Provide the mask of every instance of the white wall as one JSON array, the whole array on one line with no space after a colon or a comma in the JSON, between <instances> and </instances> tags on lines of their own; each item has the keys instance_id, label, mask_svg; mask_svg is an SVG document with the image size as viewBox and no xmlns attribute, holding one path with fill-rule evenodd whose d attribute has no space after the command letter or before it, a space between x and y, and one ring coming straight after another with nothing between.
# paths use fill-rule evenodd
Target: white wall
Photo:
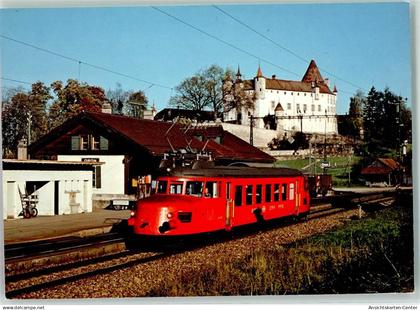
<instances>
[{"instance_id":1,"label":"white wall","mask_svg":"<svg viewBox=\"0 0 420 310\"><path fill-rule=\"evenodd\" d=\"M92 191L93 194L124 194L124 155L90 155L88 154L83 156L79 155L58 155L57 158L60 161L82 161L83 158L98 158L100 162L105 163L101 165L101 188L93 188Z\"/></svg>"},{"instance_id":2,"label":"white wall","mask_svg":"<svg viewBox=\"0 0 420 310\"><path fill-rule=\"evenodd\" d=\"M59 191L58 195L59 199L58 208L59 214L71 214L71 209L69 203L69 190L77 191L75 198L76 202L80 204L78 212L92 212L92 175L91 171L69 171L13 170L3 170L3 195L2 199L3 209L3 219L10 218L17 218L22 209L18 188L24 192L26 182L31 181L44 181L48 182L34 193L38 195L39 200L37 207L39 215L54 215L54 195L55 181L59 181Z\"/></svg>"}]
</instances>

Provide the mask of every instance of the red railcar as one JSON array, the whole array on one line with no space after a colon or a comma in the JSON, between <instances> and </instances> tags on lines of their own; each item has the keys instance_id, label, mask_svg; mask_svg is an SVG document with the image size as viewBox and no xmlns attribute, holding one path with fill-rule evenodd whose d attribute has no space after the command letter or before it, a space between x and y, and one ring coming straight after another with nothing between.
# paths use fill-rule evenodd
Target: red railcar
<instances>
[{"instance_id":1,"label":"red railcar","mask_svg":"<svg viewBox=\"0 0 420 310\"><path fill-rule=\"evenodd\" d=\"M147 198L138 200L136 207L128 221L128 225L132 227L135 235L152 236L176 236L191 235L222 230L230 230L235 227L288 216L305 216L309 211L309 193L306 179L300 171L292 169L280 168L219 167L203 169L175 169L170 175L158 177L155 194Z\"/></svg>"}]
</instances>

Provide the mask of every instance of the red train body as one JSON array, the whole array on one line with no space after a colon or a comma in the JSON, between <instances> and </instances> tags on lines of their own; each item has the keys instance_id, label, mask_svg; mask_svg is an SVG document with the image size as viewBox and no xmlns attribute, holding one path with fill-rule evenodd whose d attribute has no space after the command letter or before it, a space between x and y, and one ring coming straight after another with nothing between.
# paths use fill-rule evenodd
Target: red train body
<instances>
[{"instance_id":1,"label":"red train body","mask_svg":"<svg viewBox=\"0 0 420 310\"><path fill-rule=\"evenodd\" d=\"M301 216L309 213L309 194L307 180L298 170L281 168L259 168L237 167L234 168L183 169L174 171L171 175L157 178L157 187L155 193L149 197L138 201L136 207L128 221L128 225L132 226L134 235L151 236L177 236L190 235L229 229L261 221L290 216Z\"/></svg>"}]
</instances>

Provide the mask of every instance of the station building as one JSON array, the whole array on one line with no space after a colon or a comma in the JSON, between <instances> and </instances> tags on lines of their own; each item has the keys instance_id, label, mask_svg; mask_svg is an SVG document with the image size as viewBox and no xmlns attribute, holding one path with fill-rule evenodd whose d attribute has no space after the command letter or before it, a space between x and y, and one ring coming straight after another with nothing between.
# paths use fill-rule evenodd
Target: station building
<instances>
[{"instance_id":1,"label":"station building","mask_svg":"<svg viewBox=\"0 0 420 310\"><path fill-rule=\"evenodd\" d=\"M57 215L77 213L84 213L92 211L92 164L84 162L74 162L43 160L11 159L2 159L3 168L2 175L3 180L2 191L3 219L9 219L18 218L24 206L24 202L30 199L38 211L38 216L49 215ZM99 165L102 163L95 163Z\"/></svg>"}]
</instances>

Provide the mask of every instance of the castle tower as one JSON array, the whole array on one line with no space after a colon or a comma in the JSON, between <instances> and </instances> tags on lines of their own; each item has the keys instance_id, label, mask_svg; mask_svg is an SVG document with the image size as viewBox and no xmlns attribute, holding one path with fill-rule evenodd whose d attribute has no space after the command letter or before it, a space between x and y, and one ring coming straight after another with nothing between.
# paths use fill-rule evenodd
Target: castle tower
<instances>
[{"instance_id":1,"label":"castle tower","mask_svg":"<svg viewBox=\"0 0 420 310\"><path fill-rule=\"evenodd\" d=\"M255 96L256 99L263 99L265 98L266 84L266 80L262 73L260 66L259 65L256 77L254 78Z\"/></svg>"}]
</instances>

